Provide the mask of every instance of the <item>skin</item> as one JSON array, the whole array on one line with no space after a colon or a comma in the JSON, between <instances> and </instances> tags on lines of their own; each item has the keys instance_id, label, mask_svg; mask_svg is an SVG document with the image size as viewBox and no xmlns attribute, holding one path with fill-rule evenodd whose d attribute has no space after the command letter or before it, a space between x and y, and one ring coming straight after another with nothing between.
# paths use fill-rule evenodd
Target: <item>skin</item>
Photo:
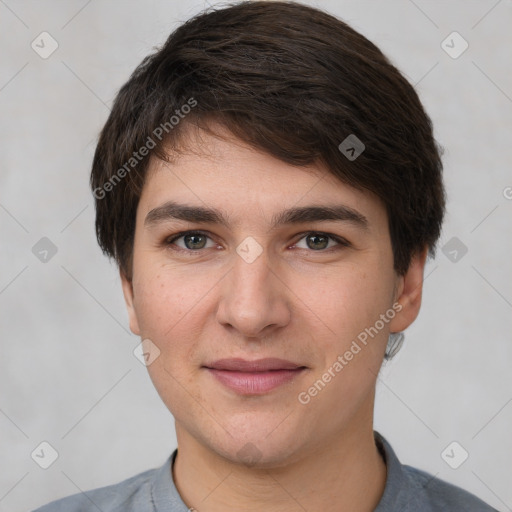
<instances>
[{"instance_id":1,"label":"skin","mask_svg":"<svg viewBox=\"0 0 512 512\"><path fill-rule=\"evenodd\" d=\"M256 511L373 511L385 488L386 468L373 440L373 411L376 381L390 332L404 331L415 319L420 307L426 250L415 255L405 276L395 274L386 211L378 197L343 184L321 166L295 167L255 150L217 126L219 137L189 129L186 142L194 151L185 151L168 163L152 157L137 211L131 279L120 273L132 332L152 342L161 353L147 368L161 398L175 418L178 452L173 471L174 481L185 503L201 512L233 510ZM219 358L256 359L275 356L308 367L293 380L269 392L254 396L241 395L225 387L202 366ZM357 355L307 404L300 403L298 395L312 386L363 331L399 302L401 309ZM341 205L354 209L367 219L366 229L351 221L311 221L272 226L272 217L288 207ZM221 210L229 224L166 219L145 224L148 213L169 201ZM250 264L235 251L248 236L258 242L263 252ZM171 241L172 236L188 230L202 230L209 238L193 239L207 245L202 249L187 248L184 237ZM306 236L320 231L348 241L348 247L328 238L327 248ZM249 452L254 456L250 462L241 454Z\"/></svg>"}]
</instances>

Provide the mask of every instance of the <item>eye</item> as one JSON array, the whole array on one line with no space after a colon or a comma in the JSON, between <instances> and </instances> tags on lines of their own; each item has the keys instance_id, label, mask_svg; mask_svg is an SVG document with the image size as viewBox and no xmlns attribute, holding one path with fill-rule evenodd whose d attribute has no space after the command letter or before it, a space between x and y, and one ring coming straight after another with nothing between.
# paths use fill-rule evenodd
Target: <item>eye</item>
<instances>
[{"instance_id":1,"label":"eye","mask_svg":"<svg viewBox=\"0 0 512 512\"><path fill-rule=\"evenodd\" d=\"M195 251L207 248L214 247L215 243L211 240L209 236L202 232L190 231L191 232L180 233L171 237L166 240L166 245L174 245L184 250Z\"/></svg>"},{"instance_id":2,"label":"eye","mask_svg":"<svg viewBox=\"0 0 512 512\"><path fill-rule=\"evenodd\" d=\"M293 246L303 249L309 249L315 251L321 251L339 246L349 246L350 244L345 240L336 236L319 232L309 232Z\"/></svg>"}]
</instances>

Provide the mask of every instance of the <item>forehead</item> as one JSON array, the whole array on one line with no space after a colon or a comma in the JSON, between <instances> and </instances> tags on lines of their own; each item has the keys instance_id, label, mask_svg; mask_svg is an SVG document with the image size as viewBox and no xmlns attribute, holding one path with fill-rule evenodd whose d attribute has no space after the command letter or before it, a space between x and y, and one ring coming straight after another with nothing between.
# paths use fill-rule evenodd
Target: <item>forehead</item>
<instances>
[{"instance_id":1,"label":"forehead","mask_svg":"<svg viewBox=\"0 0 512 512\"><path fill-rule=\"evenodd\" d=\"M219 126L213 134L195 128L184 135L178 152L169 151L168 162L152 156L149 163L145 182L139 204L140 213L145 216L151 210L169 201L178 201L183 204L199 205L214 207L231 214L254 216L258 213L272 214L285 208L308 205L343 205L363 212L366 217L386 217L385 209L380 199L370 192L357 189L344 183L320 163L301 166L291 165L263 151L251 147Z\"/></svg>"}]
</instances>

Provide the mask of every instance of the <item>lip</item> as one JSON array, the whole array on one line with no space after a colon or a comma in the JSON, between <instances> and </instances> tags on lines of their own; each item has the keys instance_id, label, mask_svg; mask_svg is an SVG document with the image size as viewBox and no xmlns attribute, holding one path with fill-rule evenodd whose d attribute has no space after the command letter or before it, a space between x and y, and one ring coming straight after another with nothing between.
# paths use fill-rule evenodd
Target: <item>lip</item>
<instances>
[{"instance_id":1,"label":"lip","mask_svg":"<svg viewBox=\"0 0 512 512\"><path fill-rule=\"evenodd\" d=\"M291 381L304 371L306 367L286 360L275 358L267 358L251 361L238 358L231 359L221 359L205 366L209 373L217 379L220 383L239 394L246 395L258 395L267 393Z\"/></svg>"},{"instance_id":2,"label":"lip","mask_svg":"<svg viewBox=\"0 0 512 512\"><path fill-rule=\"evenodd\" d=\"M276 358L266 358L254 360L247 360L240 358L228 358L224 359L220 359L204 366L211 369L244 372L262 372L280 370L295 370L304 366L292 362L287 360Z\"/></svg>"}]
</instances>

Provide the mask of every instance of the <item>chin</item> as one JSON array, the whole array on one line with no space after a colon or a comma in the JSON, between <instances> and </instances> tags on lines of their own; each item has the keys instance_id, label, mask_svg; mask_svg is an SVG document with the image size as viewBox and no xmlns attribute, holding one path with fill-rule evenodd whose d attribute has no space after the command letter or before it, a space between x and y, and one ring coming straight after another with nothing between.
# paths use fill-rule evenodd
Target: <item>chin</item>
<instances>
[{"instance_id":1,"label":"chin","mask_svg":"<svg viewBox=\"0 0 512 512\"><path fill-rule=\"evenodd\" d=\"M259 417L259 421L255 420L251 423L249 428L236 428L233 424L229 430L232 435L227 434L224 430L216 432L217 436L204 440L207 448L231 463L258 469L266 469L283 467L297 461L304 456L308 445L305 433L303 428L296 429L290 428L285 429L279 424L284 418L275 419L271 422Z\"/></svg>"},{"instance_id":2,"label":"chin","mask_svg":"<svg viewBox=\"0 0 512 512\"><path fill-rule=\"evenodd\" d=\"M299 447L286 445L276 446L275 444L262 446L261 441L251 442L253 441L243 441L236 445L232 445L225 450L218 447L210 447L213 449L217 448L220 451L216 452L231 463L254 469L268 470L274 468L284 467L300 459L299 454L301 451Z\"/></svg>"}]
</instances>

